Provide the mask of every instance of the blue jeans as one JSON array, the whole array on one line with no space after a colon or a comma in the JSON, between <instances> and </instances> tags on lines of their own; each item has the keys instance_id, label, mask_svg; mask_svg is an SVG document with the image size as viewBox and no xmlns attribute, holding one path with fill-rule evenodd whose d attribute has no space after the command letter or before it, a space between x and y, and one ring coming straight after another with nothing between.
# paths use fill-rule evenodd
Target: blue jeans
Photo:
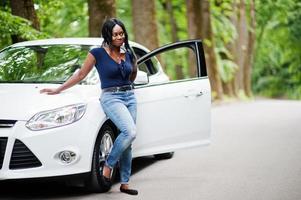
<instances>
[{"instance_id":1,"label":"blue jeans","mask_svg":"<svg viewBox=\"0 0 301 200\"><path fill-rule=\"evenodd\" d=\"M113 146L111 151L105 163L109 168L113 169L119 160L120 176L120 180L121 184L128 184L131 173L132 157L132 149L131 145L136 136L136 115L137 105L135 96L133 91L125 91L123 92L103 92L101 98L101 104L104 111L107 116L117 127L120 131L120 133L116 139Z\"/></svg>"}]
</instances>

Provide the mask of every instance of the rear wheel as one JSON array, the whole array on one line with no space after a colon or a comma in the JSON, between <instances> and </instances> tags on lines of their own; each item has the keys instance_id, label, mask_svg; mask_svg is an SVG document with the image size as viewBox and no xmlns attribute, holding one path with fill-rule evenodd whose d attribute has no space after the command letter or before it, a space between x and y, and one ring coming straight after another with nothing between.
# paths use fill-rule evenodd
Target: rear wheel
<instances>
[{"instance_id":1,"label":"rear wheel","mask_svg":"<svg viewBox=\"0 0 301 200\"><path fill-rule=\"evenodd\" d=\"M97 138L94 149L93 156L91 175L90 176L86 183L86 185L87 189L92 191L95 192L107 192L110 188L110 186L104 184L101 178L104 163L112 148L115 139L114 134L112 127L106 124L102 128ZM113 168L111 179L114 180L115 175L115 171Z\"/></svg>"}]
</instances>

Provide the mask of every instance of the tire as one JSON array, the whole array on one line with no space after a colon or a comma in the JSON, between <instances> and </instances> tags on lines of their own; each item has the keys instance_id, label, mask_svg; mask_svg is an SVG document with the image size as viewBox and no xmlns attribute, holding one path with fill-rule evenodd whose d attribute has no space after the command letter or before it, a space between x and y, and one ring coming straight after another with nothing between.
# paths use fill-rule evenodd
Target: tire
<instances>
[{"instance_id":1,"label":"tire","mask_svg":"<svg viewBox=\"0 0 301 200\"><path fill-rule=\"evenodd\" d=\"M167 152L169 153L155 154L154 156L156 160L172 159L171 158L173 157L174 153L175 152Z\"/></svg>"},{"instance_id":2,"label":"tire","mask_svg":"<svg viewBox=\"0 0 301 200\"><path fill-rule=\"evenodd\" d=\"M114 131L110 125L106 124L105 124L98 135L94 148L92 162L92 167L90 176L86 182L85 186L89 191L101 193L109 191L111 187L111 185L107 186L109 185L104 184L102 178L101 178L103 166L107 157L109 154L115 140ZM115 177L115 169L113 169L111 180L113 181Z\"/></svg>"}]
</instances>

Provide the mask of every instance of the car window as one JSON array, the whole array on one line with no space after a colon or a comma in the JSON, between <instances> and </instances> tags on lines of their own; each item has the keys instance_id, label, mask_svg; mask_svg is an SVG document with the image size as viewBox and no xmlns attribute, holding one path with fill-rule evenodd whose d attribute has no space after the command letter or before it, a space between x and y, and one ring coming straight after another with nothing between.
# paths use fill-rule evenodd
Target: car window
<instances>
[{"instance_id":1,"label":"car window","mask_svg":"<svg viewBox=\"0 0 301 200\"><path fill-rule=\"evenodd\" d=\"M12 83L16 82L31 83L58 83L66 81L75 71L81 67L86 57L89 50L90 50L90 46L74 45L40 45L38 46L31 46L13 47L6 49L0 53L0 82L8 82Z\"/></svg>"},{"instance_id":2,"label":"car window","mask_svg":"<svg viewBox=\"0 0 301 200\"><path fill-rule=\"evenodd\" d=\"M183 47L166 50L153 56L149 59L139 64L139 67L146 65L150 62L154 65L160 66L168 77L168 81L174 81L190 79L197 78L198 76L198 69L197 58L196 54L194 50L188 46L183 46Z\"/></svg>"},{"instance_id":3,"label":"car window","mask_svg":"<svg viewBox=\"0 0 301 200\"><path fill-rule=\"evenodd\" d=\"M174 49L167 51L166 51L156 56L160 58L160 62L163 68L163 69L171 81L181 80L185 79L189 79L198 77L197 68L198 70L197 62L197 58L195 53L191 48L187 47L184 47L180 48Z\"/></svg>"},{"instance_id":4,"label":"car window","mask_svg":"<svg viewBox=\"0 0 301 200\"><path fill-rule=\"evenodd\" d=\"M159 66L160 64L157 59L158 58L154 57L143 63L138 66L139 70L140 70L147 73L149 76L152 75L156 74L158 71ZM133 48L138 59L147 54L145 51L138 48L133 47Z\"/></svg>"}]
</instances>

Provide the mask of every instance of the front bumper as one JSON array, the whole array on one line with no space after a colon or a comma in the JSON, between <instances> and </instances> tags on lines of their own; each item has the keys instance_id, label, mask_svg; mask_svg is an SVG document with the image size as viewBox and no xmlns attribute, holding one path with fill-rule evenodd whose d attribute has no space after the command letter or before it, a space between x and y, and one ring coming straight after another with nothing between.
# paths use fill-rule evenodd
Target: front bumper
<instances>
[{"instance_id":1,"label":"front bumper","mask_svg":"<svg viewBox=\"0 0 301 200\"><path fill-rule=\"evenodd\" d=\"M94 145L96 137L98 133L98 127L94 124L84 118L72 124L66 126L40 131L31 131L25 127L25 121L17 121L13 127L0 128L0 180L13 179L36 178L71 175L74 174L86 173L90 171ZM75 153L75 158L71 163L67 164L62 162L59 157L59 153L63 151L70 151Z\"/></svg>"}]
</instances>

